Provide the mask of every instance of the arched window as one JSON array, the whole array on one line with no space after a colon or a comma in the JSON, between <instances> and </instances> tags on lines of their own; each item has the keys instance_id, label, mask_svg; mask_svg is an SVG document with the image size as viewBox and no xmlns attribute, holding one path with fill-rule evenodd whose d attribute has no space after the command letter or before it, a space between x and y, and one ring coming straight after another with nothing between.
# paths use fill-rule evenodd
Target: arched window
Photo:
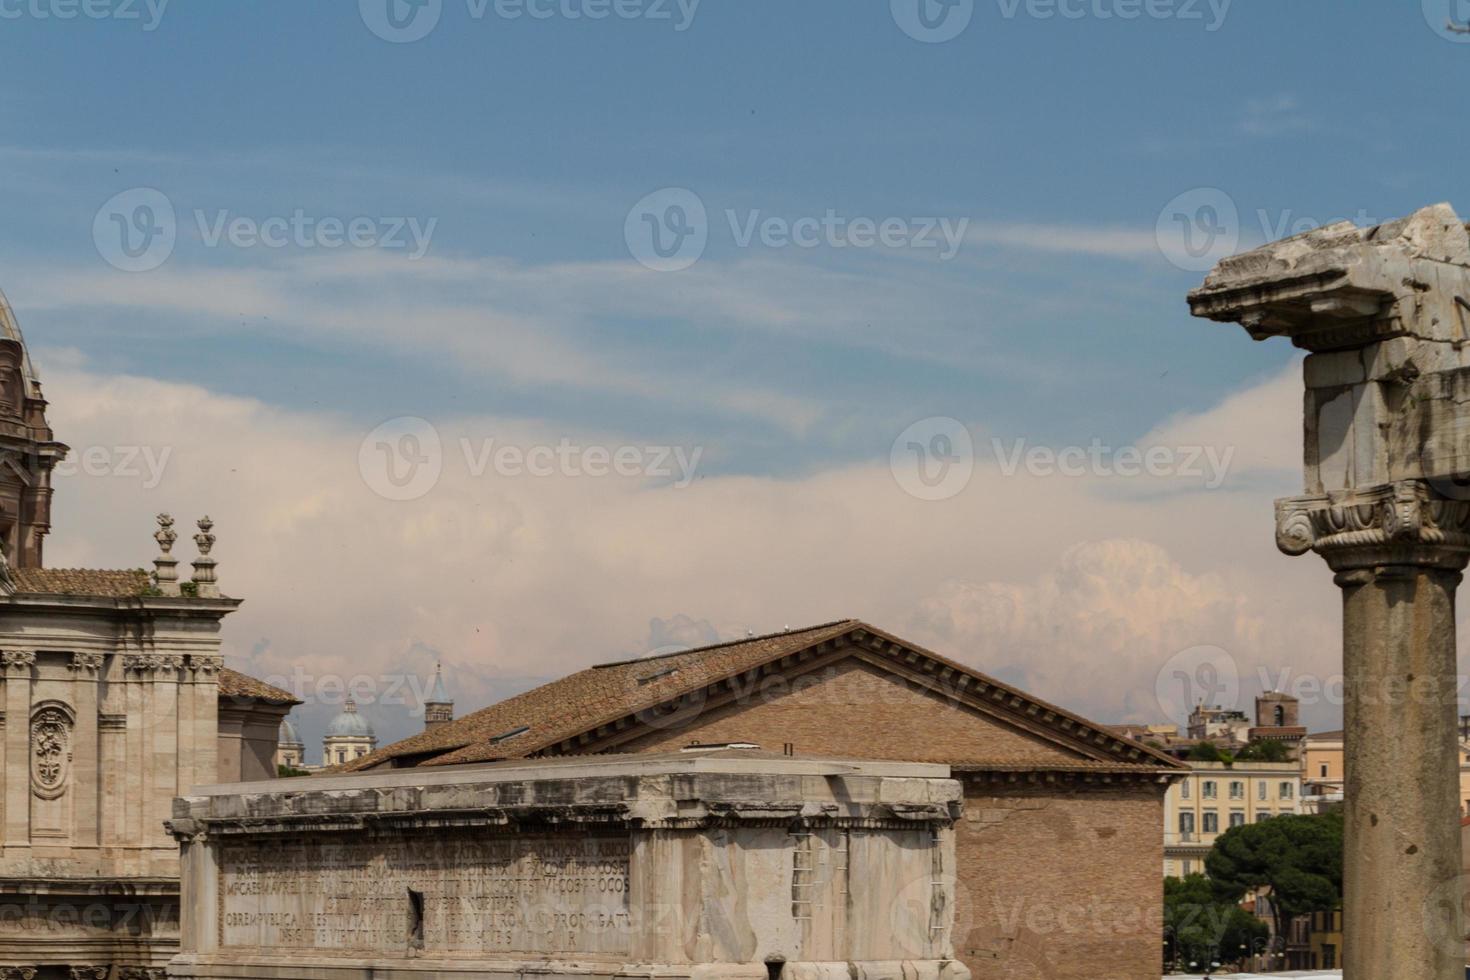
<instances>
[{"instance_id":1,"label":"arched window","mask_svg":"<svg viewBox=\"0 0 1470 980\"><path fill-rule=\"evenodd\" d=\"M1278 727L1285 727L1285 715L1284 706L1278 705L1274 708L1275 726Z\"/></svg>"}]
</instances>

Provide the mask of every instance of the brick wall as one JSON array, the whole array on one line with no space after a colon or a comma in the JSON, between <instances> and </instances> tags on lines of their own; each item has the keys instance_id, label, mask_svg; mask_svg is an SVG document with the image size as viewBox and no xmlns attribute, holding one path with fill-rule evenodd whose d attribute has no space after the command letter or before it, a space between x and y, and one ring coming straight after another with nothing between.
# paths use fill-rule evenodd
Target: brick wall
<instances>
[{"instance_id":1,"label":"brick wall","mask_svg":"<svg viewBox=\"0 0 1470 980\"><path fill-rule=\"evenodd\" d=\"M673 727L657 730L618 747L618 751L670 751L697 742L710 743L748 741L778 753L786 742L794 745L795 754L902 760L1014 759L1028 761L1076 761L1082 755L1041 741L1033 736L988 719L950 699L920 689L864 662L846 660L793 679L780 678L743 694L734 704L707 709Z\"/></svg>"},{"instance_id":2,"label":"brick wall","mask_svg":"<svg viewBox=\"0 0 1470 980\"><path fill-rule=\"evenodd\" d=\"M1163 787L1154 784L1062 782L1041 789L1020 780L997 785L967 778L965 811L957 835L960 895L955 948L977 980L1141 980L1159 975L1161 945ZM774 751L791 742L797 754L950 761L1005 758L1043 762L1076 759L1078 754L1015 729L950 700L921 691L868 664L849 660L747 694L731 705L707 708L675 727L650 732L615 748L619 751L666 751L698 742L750 741Z\"/></svg>"},{"instance_id":3,"label":"brick wall","mask_svg":"<svg viewBox=\"0 0 1470 980\"><path fill-rule=\"evenodd\" d=\"M957 914L968 938L956 938L956 949L977 980L1140 980L1160 976L1162 937L1162 787L1147 785L1093 787L1083 783L1069 787L993 786L967 779L965 811L957 835L960 899Z\"/></svg>"}]
</instances>

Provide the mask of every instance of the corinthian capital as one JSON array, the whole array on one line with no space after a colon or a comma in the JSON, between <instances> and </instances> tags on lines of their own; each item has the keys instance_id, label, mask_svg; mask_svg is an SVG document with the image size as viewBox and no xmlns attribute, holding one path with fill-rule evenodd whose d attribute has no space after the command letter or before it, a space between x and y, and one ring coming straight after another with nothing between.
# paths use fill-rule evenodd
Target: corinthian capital
<instances>
[{"instance_id":1,"label":"corinthian capital","mask_svg":"<svg viewBox=\"0 0 1470 980\"><path fill-rule=\"evenodd\" d=\"M68 666L71 671L84 676L89 676L100 671L104 663L103 655L95 653L78 652L72 654L70 662Z\"/></svg>"},{"instance_id":2,"label":"corinthian capital","mask_svg":"<svg viewBox=\"0 0 1470 980\"><path fill-rule=\"evenodd\" d=\"M38 968L29 966L0 966L0 980L34 980Z\"/></svg>"},{"instance_id":3,"label":"corinthian capital","mask_svg":"<svg viewBox=\"0 0 1470 980\"><path fill-rule=\"evenodd\" d=\"M3 665L6 672L27 672L36 664L36 654L32 651L25 651L7 650L0 653L0 661L3 661Z\"/></svg>"},{"instance_id":4,"label":"corinthian capital","mask_svg":"<svg viewBox=\"0 0 1470 980\"><path fill-rule=\"evenodd\" d=\"M1289 555L1299 555L1311 550L1321 555L1335 571L1399 564L1460 570L1470 561L1470 499L1452 499L1439 494L1427 482L1410 480L1353 490L1282 499L1276 502L1278 548Z\"/></svg>"}]
</instances>

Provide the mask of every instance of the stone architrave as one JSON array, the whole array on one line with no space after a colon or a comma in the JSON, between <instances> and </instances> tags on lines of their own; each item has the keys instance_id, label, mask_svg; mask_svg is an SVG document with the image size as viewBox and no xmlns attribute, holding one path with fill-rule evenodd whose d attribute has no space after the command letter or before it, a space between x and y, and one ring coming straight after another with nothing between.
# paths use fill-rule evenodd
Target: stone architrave
<instances>
[{"instance_id":1,"label":"stone architrave","mask_svg":"<svg viewBox=\"0 0 1470 980\"><path fill-rule=\"evenodd\" d=\"M655 977L670 980L969 980L952 947L957 890L953 834L963 795L947 766L815 759L715 750L606 759L541 760L434 772L418 770L216 786L176 801L170 828L183 846L182 949L168 969L174 980L276 980L368 974L427 980L446 976Z\"/></svg>"},{"instance_id":2,"label":"stone architrave","mask_svg":"<svg viewBox=\"0 0 1470 980\"><path fill-rule=\"evenodd\" d=\"M1289 556L1314 551L1326 560L1343 595L1345 764L1344 965L1353 980L1458 980L1464 976L1464 923L1459 829L1455 593L1470 554L1470 289L1470 233L1448 205L1440 204L1373 229L1338 223L1222 261L1189 300L1194 315L1243 325L1255 340L1282 336L1311 353L1305 360L1304 494L1276 502L1276 544Z\"/></svg>"}]
</instances>

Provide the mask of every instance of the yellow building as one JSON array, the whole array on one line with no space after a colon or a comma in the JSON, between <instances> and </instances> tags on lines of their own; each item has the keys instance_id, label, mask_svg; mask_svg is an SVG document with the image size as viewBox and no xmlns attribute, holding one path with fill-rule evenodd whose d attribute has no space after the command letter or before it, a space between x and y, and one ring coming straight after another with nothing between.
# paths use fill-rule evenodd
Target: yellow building
<instances>
[{"instance_id":1,"label":"yellow building","mask_svg":"<svg viewBox=\"0 0 1470 980\"><path fill-rule=\"evenodd\" d=\"M1220 762L1191 762L1189 775L1171 785L1165 797L1165 830L1164 875L1181 877L1193 873L1203 873L1205 859L1218 836L1232 827L1280 815L1301 813L1302 774L1299 762L1236 762L1232 767Z\"/></svg>"}]
</instances>

